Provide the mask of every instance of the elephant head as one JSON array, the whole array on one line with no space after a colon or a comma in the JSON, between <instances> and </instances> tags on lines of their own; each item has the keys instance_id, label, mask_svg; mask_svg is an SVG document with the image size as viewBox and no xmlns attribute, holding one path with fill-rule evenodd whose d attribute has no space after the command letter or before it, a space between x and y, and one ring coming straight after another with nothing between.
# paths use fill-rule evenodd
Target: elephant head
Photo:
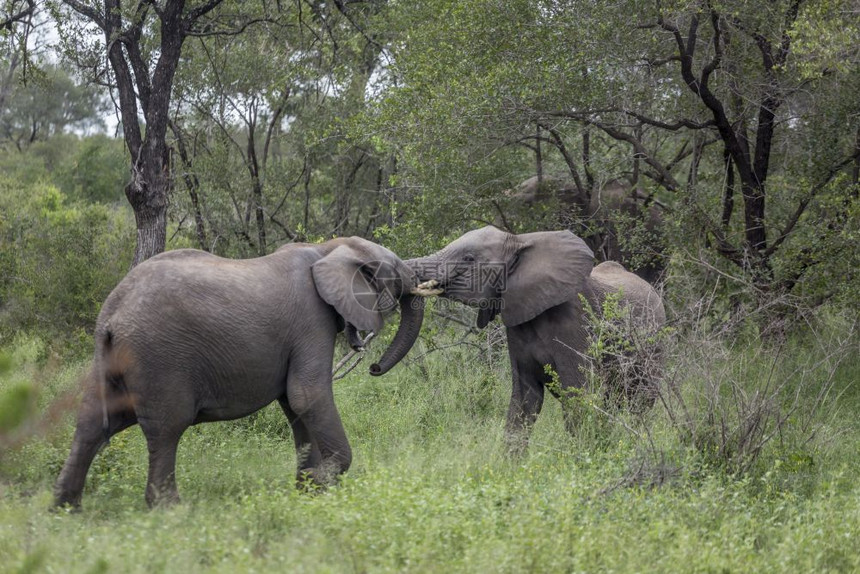
<instances>
[{"instance_id":1,"label":"elephant head","mask_svg":"<svg viewBox=\"0 0 860 574\"><path fill-rule=\"evenodd\" d=\"M424 284L444 290L442 296L479 308L478 326L483 329L499 312L505 325L511 327L527 322L549 309L570 299L572 293L581 292L593 266L593 253L581 239L568 231L539 232L516 235L489 226L467 233L438 252L423 258L406 261Z\"/></svg>"},{"instance_id":2,"label":"elephant head","mask_svg":"<svg viewBox=\"0 0 860 574\"><path fill-rule=\"evenodd\" d=\"M383 325L383 317L396 309L399 302L401 321L395 337L378 362L370 366L370 374L377 376L386 373L404 357L416 341L423 321L424 307L424 298L413 293L417 283L417 276L407 265L388 249L360 238L355 237L328 242L334 247L328 254L312 265L313 279L320 296L338 312L345 322L360 330L379 332Z\"/></svg>"}]
</instances>

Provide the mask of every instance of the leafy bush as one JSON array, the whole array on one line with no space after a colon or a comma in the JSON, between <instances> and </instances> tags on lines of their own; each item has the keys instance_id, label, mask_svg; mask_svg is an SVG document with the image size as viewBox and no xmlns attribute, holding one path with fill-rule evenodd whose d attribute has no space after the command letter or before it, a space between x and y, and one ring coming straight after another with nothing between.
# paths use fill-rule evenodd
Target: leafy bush
<instances>
[{"instance_id":1,"label":"leafy bush","mask_svg":"<svg viewBox=\"0 0 860 574\"><path fill-rule=\"evenodd\" d=\"M101 303L126 270L133 245L133 228L128 210L103 205L71 201L53 185L42 183L21 186L6 177L0 180L0 304L0 322L4 327L3 332L10 333L20 329L33 329L72 342L93 326Z\"/></svg>"},{"instance_id":2,"label":"leafy bush","mask_svg":"<svg viewBox=\"0 0 860 574\"><path fill-rule=\"evenodd\" d=\"M471 336L472 345L443 346L463 337L440 322L436 351L417 359L430 349L421 342L410 365L400 365L384 378L373 378L360 367L335 385L336 400L355 452L355 463L340 485L315 496L298 493L293 484L295 457L284 417L277 405L264 409L253 426L239 421L194 426L183 437L178 454L177 479L185 502L169 510L147 511L143 499L147 460L146 442L137 427L122 432L98 455L89 475L82 516L49 513L50 489L70 445L73 419L65 416L0 461L0 521L8 528L0 539L0 552L10 569L37 563L45 570L142 572L156 570L220 571L288 569L295 572L342 571L641 571L851 571L860 568L854 542L860 534L856 452L860 439L855 415L860 395L855 388L840 395L841 412L802 410L819 425L828 425L800 451L773 440L754 473L732 478L720 467L701 464L679 472L661 488L640 488L647 470L635 459L642 443L618 421L642 433L636 419L619 410L612 419L589 407L595 416L582 422L583 432L572 438L564 430L558 401L547 400L525 456L511 459L506 452L502 428L509 391L505 362L487 362L486 332ZM41 410L74 386L86 364L37 366L45 351L39 341L19 337L13 346L16 371L42 381ZM654 444L675 448L671 462L693 464L700 455L682 448L659 406L646 417ZM834 374L834 391L840 391L856 380L860 367L856 354ZM803 363L816 347L807 336L797 336L783 354ZM822 337L845 326L831 320L817 333ZM719 358L735 362L743 346L734 346ZM814 403L815 387L800 395L804 405ZM670 374L693 383L681 366ZM369 353L380 352L384 341L375 341ZM14 379L8 375L0 378L0 390ZM639 480L622 482L639 468ZM483 408L475 408L479 397L488 401Z\"/></svg>"},{"instance_id":3,"label":"leafy bush","mask_svg":"<svg viewBox=\"0 0 860 574\"><path fill-rule=\"evenodd\" d=\"M79 201L111 204L125 201L124 188L129 178L129 162L121 141L102 135L97 135L81 138L67 134L57 134L44 141L38 141L31 145L25 153L0 148L0 170L10 182L23 189L38 183L47 183L59 188L72 204Z\"/></svg>"}]
</instances>

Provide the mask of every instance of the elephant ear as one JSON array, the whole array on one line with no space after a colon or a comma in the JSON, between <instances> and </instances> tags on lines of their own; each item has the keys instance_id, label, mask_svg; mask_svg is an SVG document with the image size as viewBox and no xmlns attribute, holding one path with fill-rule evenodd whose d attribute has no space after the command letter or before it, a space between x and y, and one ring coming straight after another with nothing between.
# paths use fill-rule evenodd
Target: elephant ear
<instances>
[{"instance_id":1,"label":"elephant ear","mask_svg":"<svg viewBox=\"0 0 860 574\"><path fill-rule=\"evenodd\" d=\"M593 267L593 253L581 238L568 231L526 233L515 237L519 245L513 260L510 264L506 287L502 294L502 319L506 326L511 327L527 322L548 309L574 298L582 292Z\"/></svg>"},{"instance_id":2,"label":"elephant ear","mask_svg":"<svg viewBox=\"0 0 860 574\"><path fill-rule=\"evenodd\" d=\"M360 330L379 332L383 324L383 313L396 306L396 298L399 293L392 292L396 287L396 281L386 280L386 270L392 266L383 259L376 259L345 244L337 247L324 257L312 265L312 274L318 293L330 305L349 323Z\"/></svg>"}]
</instances>

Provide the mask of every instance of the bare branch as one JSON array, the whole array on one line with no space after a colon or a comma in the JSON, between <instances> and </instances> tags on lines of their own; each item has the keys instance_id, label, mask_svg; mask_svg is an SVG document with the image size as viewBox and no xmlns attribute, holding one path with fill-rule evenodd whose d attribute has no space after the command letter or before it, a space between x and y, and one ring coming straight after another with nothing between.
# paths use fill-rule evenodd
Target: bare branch
<instances>
[{"instance_id":1,"label":"bare branch","mask_svg":"<svg viewBox=\"0 0 860 574\"><path fill-rule=\"evenodd\" d=\"M67 5L80 14L97 24L101 29L105 30L106 26L105 18L94 9L77 0L63 0L63 3Z\"/></svg>"},{"instance_id":2,"label":"bare branch","mask_svg":"<svg viewBox=\"0 0 860 574\"><path fill-rule=\"evenodd\" d=\"M14 24L27 21L29 23L36 10L36 4L35 0L24 0L26 5L16 12L10 12L15 9L16 3L14 2L9 5L10 13L4 16L0 17L0 29L6 28L11 30Z\"/></svg>"},{"instance_id":3,"label":"bare branch","mask_svg":"<svg viewBox=\"0 0 860 574\"><path fill-rule=\"evenodd\" d=\"M635 153L649 165L657 171L658 177L655 181L670 191L678 191L681 187L670 172L658 161L653 156L636 137L609 125L595 120L586 120L592 125L594 125L602 130L614 139L627 142L633 147Z\"/></svg>"},{"instance_id":4,"label":"bare branch","mask_svg":"<svg viewBox=\"0 0 860 574\"><path fill-rule=\"evenodd\" d=\"M186 25L186 29L189 29L192 24L200 18L210 12L223 2L223 0L210 0L205 3L189 11L185 18Z\"/></svg>"},{"instance_id":5,"label":"bare branch","mask_svg":"<svg viewBox=\"0 0 860 574\"><path fill-rule=\"evenodd\" d=\"M261 23L271 23L270 18L253 18L243 21L240 25L224 29L211 29L213 23L209 22L200 29L189 28L186 34L190 37L213 37L220 36L222 37L239 35L245 32L250 26Z\"/></svg>"},{"instance_id":6,"label":"bare branch","mask_svg":"<svg viewBox=\"0 0 860 574\"><path fill-rule=\"evenodd\" d=\"M652 126L671 131L677 131L682 128L686 128L696 130L714 127L717 123L712 119L702 122L698 122L691 120L682 118L670 123L650 118L643 115L637 112L624 110L624 113L635 118L643 124Z\"/></svg>"},{"instance_id":7,"label":"bare branch","mask_svg":"<svg viewBox=\"0 0 860 574\"><path fill-rule=\"evenodd\" d=\"M552 137L554 144L562 155L574 180L577 190L580 195L586 193L580 178L579 172L573 159L566 147L560 133L554 127L539 122L540 125L549 132Z\"/></svg>"},{"instance_id":8,"label":"bare branch","mask_svg":"<svg viewBox=\"0 0 860 574\"><path fill-rule=\"evenodd\" d=\"M779 236L770 246L765 253L766 257L772 255L789 236L813 199L825 188L840 171L849 165L860 159L860 149L856 149L852 155L844 159L830 169L822 181L815 186L810 191L800 202L798 206L787 222Z\"/></svg>"},{"instance_id":9,"label":"bare branch","mask_svg":"<svg viewBox=\"0 0 860 574\"><path fill-rule=\"evenodd\" d=\"M332 380L338 380L344 377L355 368L364 356L364 351L351 350L334 367L332 373L333 377ZM375 332L371 331L362 341L362 347L366 347L369 342L375 337ZM359 355L347 369L346 371L339 373L340 370L352 359L357 355Z\"/></svg>"}]
</instances>

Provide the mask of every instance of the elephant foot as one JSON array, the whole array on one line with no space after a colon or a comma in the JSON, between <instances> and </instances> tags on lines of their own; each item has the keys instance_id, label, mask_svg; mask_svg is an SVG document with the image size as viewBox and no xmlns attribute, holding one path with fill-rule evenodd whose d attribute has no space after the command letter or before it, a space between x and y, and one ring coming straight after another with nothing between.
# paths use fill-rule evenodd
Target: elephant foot
<instances>
[{"instance_id":1,"label":"elephant foot","mask_svg":"<svg viewBox=\"0 0 860 574\"><path fill-rule=\"evenodd\" d=\"M327 489L328 487L336 485L342 472L335 464L323 464L317 467L301 469L297 472L296 485L297 489L303 492L312 493Z\"/></svg>"},{"instance_id":2,"label":"elephant foot","mask_svg":"<svg viewBox=\"0 0 860 574\"><path fill-rule=\"evenodd\" d=\"M54 512L65 511L72 513L77 513L81 512L81 495L57 494L49 510Z\"/></svg>"},{"instance_id":3,"label":"elephant foot","mask_svg":"<svg viewBox=\"0 0 860 574\"><path fill-rule=\"evenodd\" d=\"M505 433L505 440L507 451L510 457L515 459L523 457L527 453L529 442L528 434L521 431L510 431Z\"/></svg>"},{"instance_id":4,"label":"elephant foot","mask_svg":"<svg viewBox=\"0 0 860 574\"><path fill-rule=\"evenodd\" d=\"M147 488L146 499L147 504L150 509L159 508L169 508L182 502L177 491L157 491L151 488Z\"/></svg>"}]
</instances>

